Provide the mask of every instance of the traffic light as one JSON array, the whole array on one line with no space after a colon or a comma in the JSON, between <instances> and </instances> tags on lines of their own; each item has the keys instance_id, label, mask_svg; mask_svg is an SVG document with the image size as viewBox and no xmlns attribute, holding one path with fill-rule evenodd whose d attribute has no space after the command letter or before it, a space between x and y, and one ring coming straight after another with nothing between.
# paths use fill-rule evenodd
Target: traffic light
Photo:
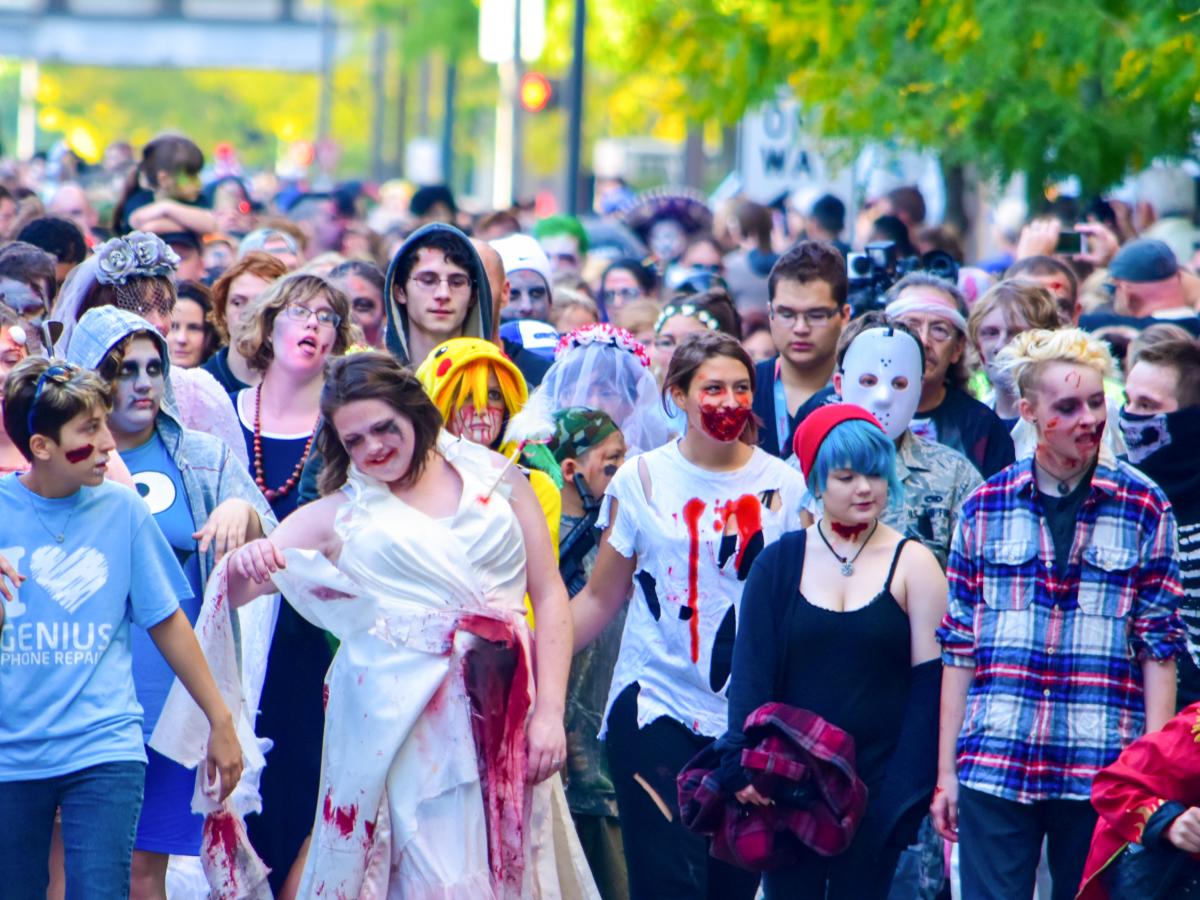
<instances>
[{"instance_id":1,"label":"traffic light","mask_svg":"<svg viewBox=\"0 0 1200 900\"><path fill-rule=\"evenodd\" d=\"M524 74L521 79L518 92L520 105L525 112L538 113L558 105L558 85L540 73L531 71Z\"/></svg>"}]
</instances>

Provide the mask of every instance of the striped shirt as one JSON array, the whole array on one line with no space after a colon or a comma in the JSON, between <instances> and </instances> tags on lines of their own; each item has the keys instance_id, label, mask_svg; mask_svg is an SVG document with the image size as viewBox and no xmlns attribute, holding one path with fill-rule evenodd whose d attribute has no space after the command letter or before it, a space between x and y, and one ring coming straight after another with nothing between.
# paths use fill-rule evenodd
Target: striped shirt
<instances>
[{"instance_id":1,"label":"striped shirt","mask_svg":"<svg viewBox=\"0 0 1200 900\"><path fill-rule=\"evenodd\" d=\"M1054 546L1036 487L1031 456L1019 461L987 481L964 503L946 571L950 587L948 610L938 633L945 665L975 667L956 753L960 784L991 795L1020 802L1059 799L1088 800L1094 774L1144 731L1145 711L1140 660L1172 658L1184 649L1184 631L1176 609L1182 593L1175 554L1176 523L1165 495L1143 474L1103 452L1083 504L1070 557L1060 579L1054 571Z\"/></svg>"}]
</instances>

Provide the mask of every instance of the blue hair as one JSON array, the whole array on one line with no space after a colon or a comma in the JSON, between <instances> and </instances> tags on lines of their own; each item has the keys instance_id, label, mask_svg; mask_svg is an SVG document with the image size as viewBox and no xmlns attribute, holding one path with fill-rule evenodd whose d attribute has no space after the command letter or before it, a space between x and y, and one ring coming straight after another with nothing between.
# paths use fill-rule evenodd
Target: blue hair
<instances>
[{"instance_id":1,"label":"blue hair","mask_svg":"<svg viewBox=\"0 0 1200 900\"><path fill-rule=\"evenodd\" d=\"M841 469L848 469L863 475L884 478L887 483L889 507L900 507L903 502L903 487L896 475L895 466L895 446L880 428L869 422L861 420L849 420L836 425L822 441L807 479L810 492L818 498L823 492L830 472Z\"/></svg>"}]
</instances>

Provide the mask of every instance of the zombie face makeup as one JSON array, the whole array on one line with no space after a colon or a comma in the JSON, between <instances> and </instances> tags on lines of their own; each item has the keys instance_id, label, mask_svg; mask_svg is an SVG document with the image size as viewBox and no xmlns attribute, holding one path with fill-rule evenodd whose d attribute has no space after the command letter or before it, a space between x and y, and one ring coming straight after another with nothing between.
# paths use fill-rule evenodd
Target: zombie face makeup
<instances>
[{"instance_id":1,"label":"zombie face makeup","mask_svg":"<svg viewBox=\"0 0 1200 900\"><path fill-rule=\"evenodd\" d=\"M476 409L473 400L469 400L452 416L447 428L451 433L483 446L492 446L500 436L504 421L506 410L498 380L494 372L489 374L487 406L481 410Z\"/></svg>"},{"instance_id":2,"label":"zombie face makeup","mask_svg":"<svg viewBox=\"0 0 1200 900\"><path fill-rule=\"evenodd\" d=\"M1036 386L1021 402L1021 415L1035 425L1038 440L1037 459L1046 470L1060 478L1069 478L1091 464L1098 454L1107 417L1107 410L1102 377L1096 370L1080 364L1063 361L1044 363L1036 375Z\"/></svg>"},{"instance_id":3,"label":"zombie face makeup","mask_svg":"<svg viewBox=\"0 0 1200 900\"><path fill-rule=\"evenodd\" d=\"M727 357L715 356L703 363L694 374L686 395L674 396L676 404L687 413L689 428L697 427L712 438L724 443L736 441L740 437L751 417L752 394L749 373L740 361Z\"/></svg>"},{"instance_id":4,"label":"zombie face makeup","mask_svg":"<svg viewBox=\"0 0 1200 900\"><path fill-rule=\"evenodd\" d=\"M345 404L333 413L333 424L342 443L355 466L363 473L386 483L397 481L405 477L410 469L415 441L414 431L411 421L399 414L384 401L371 399L354 401Z\"/></svg>"},{"instance_id":5,"label":"zombie face makeup","mask_svg":"<svg viewBox=\"0 0 1200 900\"><path fill-rule=\"evenodd\" d=\"M611 434L598 444L587 451L577 460L578 470L583 477L590 493L596 498L602 497L613 477L626 458L627 447L622 435L619 431Z\"/></svg>"},{"instance_id":6,"label":"zombie face makeup","mask_svg":"<svg viewBox=\"0 0 1200 900\"><path fill-rule=\"evenodd\" d=\"M872 328L861 333L851 342L843 358L842 372L835 374L835 385L843 401L862 407L875 416L890 439L897 440L905 433L920 401L922 370L921 349L909 334L885 328Z\"/></svg>"},{"instance_id":7,"label":"zombie face makeup","mask_svg":"<svg viewBox=\"0 0 1200 900\"><path fill-rule=\"evenodd\" d=\"M293 304L277 313L272 327L271 342L274 358L272 364L279 363L290 369L302 372L321 370L338 336L337 324L320 320L336 314L326 296L313 297L304 304Z\"/></svg>"},{"instance_id":8,"label":"zombie face makeup","mask_svg":"<svg viewBox=\"0 0 1200 900\"><path fill-rule=\"evenodd\" d=\"M135 338L126 349L122 363L114 381L113 406L109 421L112 430L117 439L142 435L152 428L159 410L164 389L164 367L158 345L148 337Z\"/></svg>"}]
</instances>

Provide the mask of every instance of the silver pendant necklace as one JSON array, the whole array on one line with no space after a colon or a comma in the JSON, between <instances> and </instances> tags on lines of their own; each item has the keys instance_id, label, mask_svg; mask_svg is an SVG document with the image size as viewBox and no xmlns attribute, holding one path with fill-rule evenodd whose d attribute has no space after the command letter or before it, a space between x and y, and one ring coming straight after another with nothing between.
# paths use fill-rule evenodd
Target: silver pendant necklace
<instances>
[{"instance_id":1,"label":"silver pendant necklace","mask_svg":"<svg viewBox=\"0 0 1200 900\"><path fill-rule=\"evenodd\" d=\"M853 557L843 556L835 550L818 522L817 527L818 533L831 553L841 564L840 570L842 575L848 577L854 574L853 564L861 554L873 536L880 521L876 519L874 524L863 543Z\"/></svg>"},{"instance_id":2,"label":"silver pendant necklace","mask_svg":"<svg viewBox=\"0 0 1200 900\"><path fill-rule=\"evenodd\" d=\"M65 534L73 518L78 503L73 504L60 533L54 531L46 524L30 497L29 504L35 516L45 531L59 544L63 544L65 540Z\"/></svg>"}]
</instances>

